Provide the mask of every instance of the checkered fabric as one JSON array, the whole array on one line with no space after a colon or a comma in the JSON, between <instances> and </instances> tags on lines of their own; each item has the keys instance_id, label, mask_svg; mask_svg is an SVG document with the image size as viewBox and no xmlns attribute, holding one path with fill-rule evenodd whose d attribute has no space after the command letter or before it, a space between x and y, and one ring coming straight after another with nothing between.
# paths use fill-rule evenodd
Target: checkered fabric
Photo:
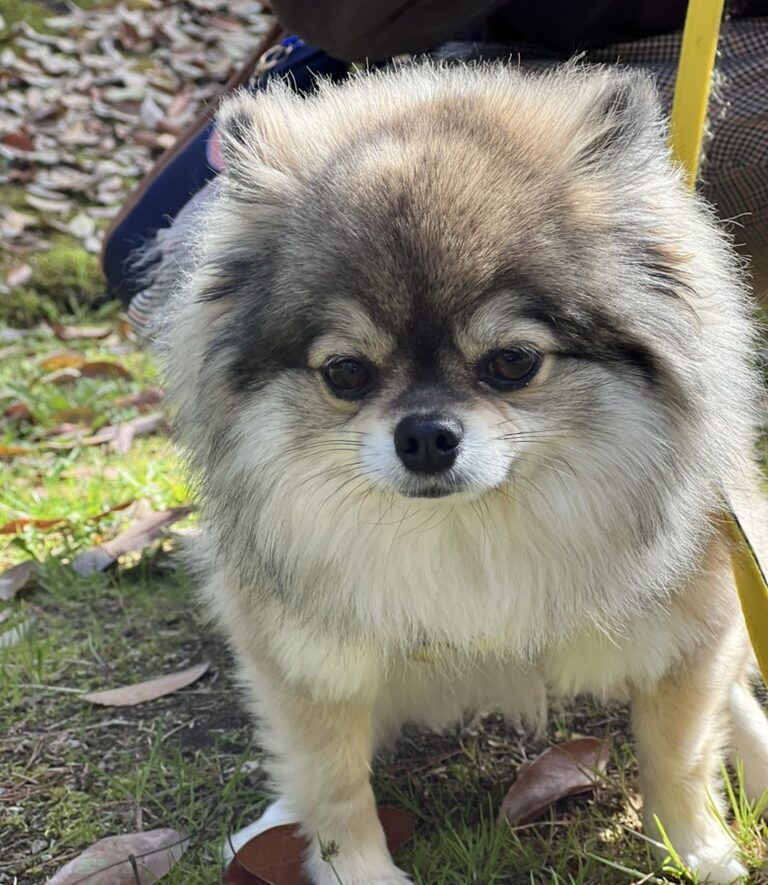
<instances>
[{"instance_id":1,"label":"checkered fabric","mask_svg":"<svg viewBox=\"0 0 768 885\"><path fill-rule=\"evenodd\" d=\"M720 38L698 187L716 207L721 218L735 221L751 241L768 249L768 17L724 21ZM666 111L670 112L682 36L681 31L588 51L583 54L583 63L612 64L648 70L655 75L661 99ZM526 70L543 70L567 60L570 55L522 44L485 44L445 43L432 54L437 59L508 59Z\"/></svg>"}]
</instances>

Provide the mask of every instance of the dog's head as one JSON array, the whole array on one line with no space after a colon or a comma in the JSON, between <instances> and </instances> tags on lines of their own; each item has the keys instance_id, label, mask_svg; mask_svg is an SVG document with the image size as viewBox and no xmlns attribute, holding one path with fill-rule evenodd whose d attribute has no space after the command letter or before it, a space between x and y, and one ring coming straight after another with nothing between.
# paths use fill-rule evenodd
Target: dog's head
<instances>
[{"instance_id":1,"label":"dog's head","mask_svg":"<svg viewBox=\"0 0 768 885\"><path fill-rule=\"evenodd\" d=\"M648 533L661 498L698 471L712 479L730 444L705 434L741 440L749 414L748 326L742 316L732 263L721 237L670 166L653 85L643 77L573 68L545 77L527 77L503 67L442 69L425 66L354 78L343 86L322 85L315 97L299 98L281 85L256 98L246 94L227 101L219 115L226 169L220 200L204 218L200 262L186 291L175 356L182 403L182 428L190 446L247 484L257 475L281 495L318 493L316 500L354 502L375 493L459 502L496 493L538 501L535 507L573 506L587 493L592 501L621 499L621 512Z\"/></svg>"}]
</instances>

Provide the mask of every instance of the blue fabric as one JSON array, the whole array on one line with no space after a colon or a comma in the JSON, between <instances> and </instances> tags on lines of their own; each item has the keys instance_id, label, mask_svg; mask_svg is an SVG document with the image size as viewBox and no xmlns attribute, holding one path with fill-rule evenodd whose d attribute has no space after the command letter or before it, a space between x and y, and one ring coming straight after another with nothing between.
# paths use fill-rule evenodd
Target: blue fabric
<instances>
[{"instance_id":1,"label":"blue fabric","mask_svg":"<svg viewBox=\"0 0 768 885\"><path fill-rule=\"evenodd\" d=\"M127 305L144 284L138 275L131 271L131 256L135 249L152 237L158 229L169 226L177 214L194 194L218 173L208 162L208 143L214 130L214 124L210 123L159 173L124 220L112 232L102 252L102 267L106 278L109 297L117 298ZM315 87L314 75L321 75L336 80L344 79L348 71L347 64L332 58L321 51L305 44L296 37L288 37L282 44L293 47L290 53L260 77L254 85L256 89L263 89L274 77L283 77L298 93L310 93Z\"/></svg>"}]
</instances>

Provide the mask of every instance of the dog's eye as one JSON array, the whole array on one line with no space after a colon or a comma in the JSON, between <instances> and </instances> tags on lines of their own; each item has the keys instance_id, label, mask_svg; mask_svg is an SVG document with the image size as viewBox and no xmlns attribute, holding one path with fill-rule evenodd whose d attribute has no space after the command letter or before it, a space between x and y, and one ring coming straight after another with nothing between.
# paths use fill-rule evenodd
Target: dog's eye
<instances>
[{"instance_id":1,"label":"dog's eye","mask_svg":"<svg viewBox=\"0 0 768 885\"><path fill-rule=\"evenodd\" d=\"M526 386L535 375L541 364L541 355L535 351L527 348L508 348L492 353L481 363L479 372L480 380L495 388L503 390L517 389Z\"/></svg>"},{"instance_id":2,"label":"dog's eye","mask_svg":"<svg viewBox=\"0 0 768 885\"><path fill-rule=\"evenodd\" d=\"M347 357L337 357L330 360L325 364L323 372L326 382L333 393L342 398L353 399L362 397L370 390L374 382L374 369L366 362L359 359Z\"/></svg>"}]
</instances>

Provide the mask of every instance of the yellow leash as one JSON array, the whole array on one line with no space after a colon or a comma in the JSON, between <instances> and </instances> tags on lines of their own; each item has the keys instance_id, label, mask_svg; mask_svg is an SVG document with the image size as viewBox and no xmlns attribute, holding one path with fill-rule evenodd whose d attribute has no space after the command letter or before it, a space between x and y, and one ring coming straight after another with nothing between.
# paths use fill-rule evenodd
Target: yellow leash
<instances>
[{"instance_id":1,"label":"yellow leash","mask_svg":"<svg viewBox=\"0 0 768 885\"><path fill-rule=\"evenodd\" d=\"M693 189L696 181L706 121L709 95L724 4L724 0L689 0L685 23L671 116L671 148L674 157L684 168L689 186ZM760 564L741 524L729 506L724 513L725 525L732 543L731 564L749 636L764 679L768 685L768 585Z\"/></svg>"},{"instance_id":2,"label":"yellow leash","mask_svg":"<svg viewBox=\"0 0 768 885\"><path fill-rule=\"evenodd\" d=\"M689 0L684 28L671 115L671 146L673 155L685 170L688 183L692 189L695 185L703 139L713 70L724 5L724 0Z\"/></svg>"},{"instance_id":3,"label":"yellow leash","mask_svg":"<svg viewBox=\"0 0 768 885\"><path fill-rule=\"evenodd\" d=\"M731 564L750 640L764 680L768 685L768 585L760 564L741 524L733 511L729 510L724 514L726 529L733 544L731 555Z\"/></svg>"}]
</instances>

